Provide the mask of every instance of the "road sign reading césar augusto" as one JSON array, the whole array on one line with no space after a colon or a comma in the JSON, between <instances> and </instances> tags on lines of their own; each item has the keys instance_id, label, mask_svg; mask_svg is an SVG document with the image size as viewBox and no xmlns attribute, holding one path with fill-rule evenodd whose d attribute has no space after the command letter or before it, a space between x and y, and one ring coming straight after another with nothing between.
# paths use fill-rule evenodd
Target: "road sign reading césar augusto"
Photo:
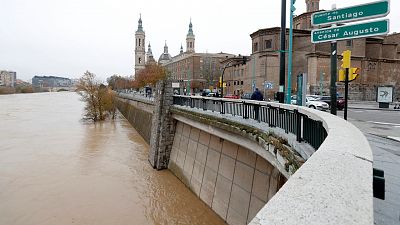
<instances>
[{"instance_id":1,"label":"road sign reading c\u00e9sar augusto","mask_svg":"<svg viewBox=\"0 0 400 225\"><path fill-rule=\"evenodd\" d=\"M359 21L360 20L364 20L381 17L388 15L390 10L389 5L389 0L383 0L385 1L380 1L344 8L329 11L325 11L313 13L311 21L314 26L319 25L338 23Z\"/></svg>"},{"instance_id":2,"label":"road sign reading c\u00e9sar augusto","mask_svg":"<svg viewBox=\"0 0 400 225\"><path fill-rule=\"evenodd\" d=\"M380 20L378 21L369 22L365 23L348 25L321 29L317 29L312 31L311 35L311 39L312 43L318 43L338 40L359 38L371 36L382 35L389 33L389 20Z\"/></svg>"}]
</instances>

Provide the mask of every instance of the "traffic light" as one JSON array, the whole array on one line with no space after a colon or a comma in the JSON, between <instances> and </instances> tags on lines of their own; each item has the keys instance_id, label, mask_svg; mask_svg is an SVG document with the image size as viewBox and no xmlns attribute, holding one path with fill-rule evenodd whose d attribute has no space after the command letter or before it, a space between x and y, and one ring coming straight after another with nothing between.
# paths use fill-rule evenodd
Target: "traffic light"
<instances>
[{"instance_id":1,"label":"traffic light","mask_svg":"<svg viewBox=\"0 0 400 225\"><path fill-rule=\"evenodd\" d=\"M351 66L351 51L349 50L347 50L343 52L342 55L343 59L342 57L342 63L341 68L350 68Z\"/></svg>"},{"instance_id":2,"label":"traffic light","mask_svg":"<svg viewBox=\"0 0 400 225\"><path fill-rule=\"evenodd\" d=\"M339 75L338 79L339 77L339 82L345 82L345 71L346 73L345 69L340 69L339 71Z\"/></svg>"},{"instance_id":3,"label":"traffic light","mask_svg":"<svg viewBox=\"0 0 400 225\"><path fill-rule=\"evenodd\" d=\"M360 68L350 68L349 71L349 82L355 80L357 78L361 71L360 72Z\"/></svg>"}]
</instances>

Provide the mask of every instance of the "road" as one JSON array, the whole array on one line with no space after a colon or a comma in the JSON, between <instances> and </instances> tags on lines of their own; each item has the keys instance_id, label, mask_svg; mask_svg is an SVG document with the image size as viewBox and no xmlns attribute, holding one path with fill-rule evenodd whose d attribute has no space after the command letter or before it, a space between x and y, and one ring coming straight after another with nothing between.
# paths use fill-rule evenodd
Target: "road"
<instances>
[{"instance_id":1,"label":"road","mask_svg":"<svg viewBox=\"0 0 400 225\"><path fill-rule=\"evenodd\" d=\"M380 225L400 225L400 111L369 110L365 109L349 109L348 114L348 120L362 131L368 139L373 152L374 161L373 162L374 168L384 170L385 174L385 185L386 193L385 200L382 200L374 198L374 212L375 224ZM339 111L337 115L343 117L343 111Z\"/></svg>"}]
</instances>

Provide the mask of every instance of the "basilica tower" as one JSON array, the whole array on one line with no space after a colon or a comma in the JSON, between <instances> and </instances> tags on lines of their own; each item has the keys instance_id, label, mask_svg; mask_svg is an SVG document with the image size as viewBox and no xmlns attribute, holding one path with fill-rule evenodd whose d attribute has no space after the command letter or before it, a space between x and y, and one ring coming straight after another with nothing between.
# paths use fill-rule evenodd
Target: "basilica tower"
<instances>
[{"instance_id":1,"label":"basilica tower","mask_svg":"<svg viewBox=\"0 0 400 225\"><path fill-rule=\"evenodd\" d=\"M135 74L137 74L139 70L144 69L145 67L145 33L143 29L142 25L141 14L138 23L138 28L136 32L135 33Z\"/></svg>"},{"instance_id":2,"label":"basilica tower","mask_svg":"<svg viewBox=\"0 0 400 225\"><path fill-rule=\"evenodd\" d=\"M193 26L190 19L189 29L186 39L186 52L189 53L194 53L195 51L195 36L193 32L193 30L192 28Z\"/></svg>"}]
</instances>

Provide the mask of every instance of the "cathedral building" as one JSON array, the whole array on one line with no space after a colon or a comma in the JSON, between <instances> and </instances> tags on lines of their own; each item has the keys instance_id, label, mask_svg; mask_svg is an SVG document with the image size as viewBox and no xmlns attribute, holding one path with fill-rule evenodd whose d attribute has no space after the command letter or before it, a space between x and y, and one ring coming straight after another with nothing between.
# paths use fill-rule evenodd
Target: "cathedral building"
<instances>
[{"instance_id":1,"label":"cathedral building","mask_svg":"<svg viewBox=\"0 0 400 225\"><path fill-rule=\"evenodd\" d=\"M172 57L168 51L167 43L165 40L164 50L158 60L158 64L164 66L167 70L169 74L169 77L173 79L175 83L179 83L180 88L180 93L191 94L198 92L204 89L217 89L219 79L223 65L221 61L229 57L233 57L233 54L221 53L196 53L195 48L195 38L192 21L190 20L188 32L186 36L186 52L181 45L179 54ZM145 51L145 33L143 29L141 16L138 22L138 28L135 34L135 73L144 68L146 64L157 63L154 58L152 52L151 47L149 42L147 53Z\"/></svg>"}]
</instances>

